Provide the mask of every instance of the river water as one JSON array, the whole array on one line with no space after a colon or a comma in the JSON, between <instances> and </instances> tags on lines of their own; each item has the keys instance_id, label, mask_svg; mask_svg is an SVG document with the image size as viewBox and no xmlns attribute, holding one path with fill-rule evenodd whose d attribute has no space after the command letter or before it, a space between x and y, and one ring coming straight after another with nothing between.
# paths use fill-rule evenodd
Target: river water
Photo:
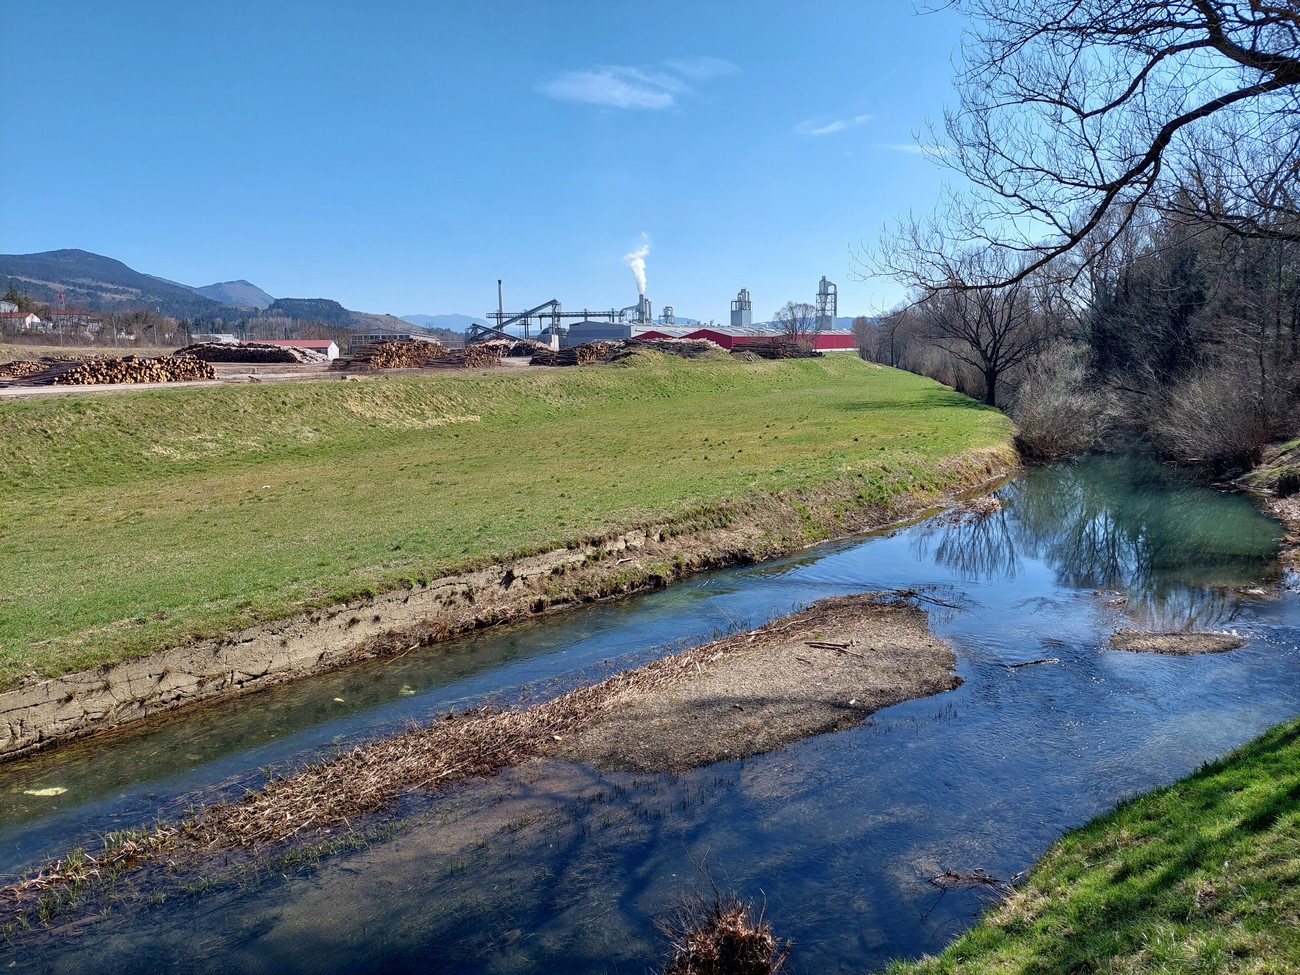
<instances>
[{"instance_id":1,"label":"river water","mask_svg":"<svg viewBox=\"0 0 1300 975\"><path fill-rule=\"evenodd\" d=\"M979 521L932 519L891 533L828 545L779 562L709 573L669 589L209 707L144 734L100 739L0 769L0 874L9 874L109 831L182 814L192 804L255 787L269 771L470 703L541 693L789 612L826 595L901 588L920 589L934 629L956 648L963 685L955 691L885 709L860 728L795 743L774 753L673 775L605 773L565 762L535 763L439 796L406 800L382 837L319 862L231 874L210 886L194 879L161 879L99 920L0 948L0 964L31 972L643 972L664 958L655 924L692 892L735 891L763 906L777 935L794 939L793 972L874 971L891 959L937 951L972 922L987 898L980 890L942 891L929 881L946 870L1010 877L1027 869L1061 833L1137 793L1173 780L1300 710L1300 603L1272 561L1281 530L1242 497L1202 485L1175 469L1132 458L1085 458L1032 470L998 491L1004 510ZM1235 630L1249 639L1240 651L1189 658L1111 651L1106 638L1121 628Z\"/></svg>"}]
</instances>

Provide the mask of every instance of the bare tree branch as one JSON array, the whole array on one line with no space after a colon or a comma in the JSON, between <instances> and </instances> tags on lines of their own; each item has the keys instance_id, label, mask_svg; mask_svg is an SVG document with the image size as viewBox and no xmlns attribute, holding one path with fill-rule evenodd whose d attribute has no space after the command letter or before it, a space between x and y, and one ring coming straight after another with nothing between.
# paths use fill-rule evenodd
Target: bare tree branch
<instances>
[{"instance_id":1,"label":"bare tree branch","mask_svg":"<svg viewBox=\"0 0 1300 975\"><path fill-rule=\"evenodd\" d=\"M1026 280L1082 250L1098 256L1119 239L1140 211L1150 208L1200 218L1242 235L1300 242L1300 2L1281 0L949 0L971 17L957 83L961 102L932 136L928 154L961 179L930 217L904 219L885 234L879 247L859 258L864 275L891 275L926 294L952 286L952 262L961 255L987 247L1009 257L1007 277L970 287L995 288Z\"/></svg>"}]
</instances>

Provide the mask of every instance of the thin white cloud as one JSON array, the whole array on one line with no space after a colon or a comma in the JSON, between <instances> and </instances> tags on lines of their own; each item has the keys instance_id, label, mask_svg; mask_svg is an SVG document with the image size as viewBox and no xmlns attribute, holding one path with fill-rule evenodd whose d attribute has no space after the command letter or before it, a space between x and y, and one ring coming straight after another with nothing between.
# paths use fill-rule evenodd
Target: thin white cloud
<instances>
[{"instance_id":1,"label":"thin white cloud","mask_svg":"<svg viewBox=\"0 0 1300 975\"><path fill-rule=\"evenodd\" d=\"M822 119L812 119L801 122L794 129L795 133L802 136L817 137L829 135L862 125L871 120L873 116L869 114L860 114L851 117L826 121Z\"/></svg>"},{"instance_id":2,"label":"thin white cloud","mask_svg":"<svg viewBox=\"0 0 1300 975\"><path fill-rule=\"evenodd\" d=\"M952 150L941 146L930 146L913 143L898 144L894 143L881 144L879 148L901 153L933 157L949 155Z\"/></svg>"},{"instance_id":3,"label":"thin white cloud","mask_svg":"<svg viewBox=\"0 0 1300 975\"><path fill-rule=\"evenodd\" d=\"M556 99L618 108L659 110L673 107L674 93L657 86L620 75L618 68L604 68L592 71L565 72L540 86L542 93Z\"/></svg>"},{"instance_id":4,"label":"thin white cloud","mask_svg":"<svg viewBox=\"0 0 1300 975\"><path fill-rule=\"evenodd\" d=\"M848 123L843 120L836 120L831 122L823 124L810 121L801 122L795 129L796 134L810 136L824 136L848 129Z\"/></svg>"},{"instance_id":5,"label":"thin white cloud","mask_svg":"<svg viewBox=\"0 0 1300 975\"><path fill-rule=\"evenodd\" d=\"M632 66L615 65L598 67L590 70L564 72L539 85L538 89L542 94L555 99L623 109L660 110L672 108L677 104L677 96L696 94L692 83L740 71L736 66L720 58L694 57L665 60L662 64L666 70L645 70Z\"/></svg>"},{"instance_id":6,"label":"thin white cloud","mask_svg":"<svg viewBox=\"0 0 1300 975\"><path fill-rule=\"evenodd\" d=\"M688 78L700 80L729 75L737 74L741 71L734 63L721 58L706 56L698 56L674 59L668 59L664 63L668 68Z\"/></svg>"}]
</instances>

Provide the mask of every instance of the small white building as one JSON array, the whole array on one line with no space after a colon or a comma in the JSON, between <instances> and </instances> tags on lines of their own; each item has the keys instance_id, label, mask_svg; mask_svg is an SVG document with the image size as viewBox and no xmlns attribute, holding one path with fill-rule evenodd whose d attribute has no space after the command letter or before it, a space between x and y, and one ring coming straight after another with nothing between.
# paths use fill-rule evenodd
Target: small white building
<instances>
[{"instance_id":1,"label":"small white building","mask_svg":"<svg viewBox=\"0 0 1300 975\"><path fill-rule=\"evenodd\" d=\"M290 340L285 339L267 339L263 340L257 340L258 344L271 345L290 348L295 348L313 351L324 355L331 361L337 359L340 354L339 346L333 340L321 339Z\"/></svg>"},{"instance_id":2,"label":"small white building","mask_svg":"<svg viewBox=\"0 0 1300 975\"><path fill-rule=\"evenodd\" d=\"M18 311L16 308L12 310L0 311L0 324L23 331L41 330L43 324L41 319L35 313Z\"/></svg>"}]
</instances>

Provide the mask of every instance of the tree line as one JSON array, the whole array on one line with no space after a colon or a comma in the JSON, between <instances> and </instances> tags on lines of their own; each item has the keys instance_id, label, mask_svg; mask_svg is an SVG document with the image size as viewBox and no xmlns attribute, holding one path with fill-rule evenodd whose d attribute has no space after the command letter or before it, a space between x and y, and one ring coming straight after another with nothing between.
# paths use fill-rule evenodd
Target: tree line
<instances>
[{"instance_id":1,"label":"tree line","mask_svg":"<svg viewBox=\"0 0 1300 975\"><path fill-rule=\"evenodd\" d=\"M1294 432L1300 396L1300 124L1300 3L1283 0L963 0L953 4L971 15L958 80L959 104L930 135L927 152L961 178L931 215L898 220L860 260L863 276L888 275L908 286L910 301L878 319L855 322L864 356L931 375L1012 414L1025 452L1046 458L1138 440L1173 458L1227 470L1251 464L1270 440Z\"/></svg>"}]
</instances>

